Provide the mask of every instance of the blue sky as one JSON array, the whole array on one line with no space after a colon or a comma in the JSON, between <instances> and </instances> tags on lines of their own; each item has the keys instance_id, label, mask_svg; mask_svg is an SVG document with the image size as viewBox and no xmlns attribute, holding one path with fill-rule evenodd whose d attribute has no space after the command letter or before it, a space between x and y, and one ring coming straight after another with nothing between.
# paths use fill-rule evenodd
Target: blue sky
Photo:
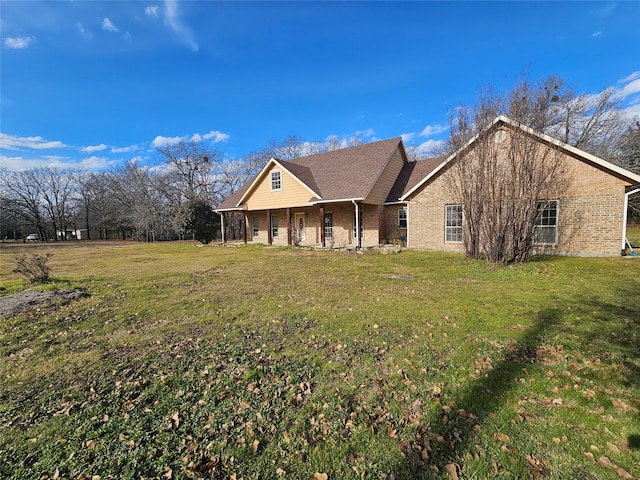
<instances>
[{"instance_id":1,"label":"blue sky","mask_svg":"<svg viewBox=\"0 0 640 480\"><path fill-rule=\"evenodd\" d=\"M533 79L556 73L581 93L595 93L613 86L630 115L640 115L640 2L318 2L98 1L1 1L0 6L1 29L0 62L0 165L13 170L47 166L99 169L121 164L132 158L151 163L156 147L178 139L201 139L217 147L229 160L237 159L266 145L270 139L296 135L307 141L323 141L330 136L346 139L357 136L369 141L402 135L407 145L427 150L446 136L447 110L474 99L478 87L491 83L500 89L526 69Z\"/></svg>"}]
</instances>

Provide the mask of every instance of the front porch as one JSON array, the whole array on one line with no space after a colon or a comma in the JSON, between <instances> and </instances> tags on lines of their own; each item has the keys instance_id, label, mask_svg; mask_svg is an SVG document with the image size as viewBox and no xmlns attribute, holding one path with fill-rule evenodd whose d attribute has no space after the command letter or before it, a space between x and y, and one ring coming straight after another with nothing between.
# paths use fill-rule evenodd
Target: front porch
<instances>
[{"instance_id":1,"label":"front porch","mask_svg":"<svg viewBox=\"0 0 640 480\"><path fill-rule=\"evenodd\" d=\"M384 207L354 202L336 202L307 207L227 212L221 214L224 230L231 220L227 215L240 216L242 240L246 243L252 242L273 245L287 245L334 248L359 248L380 245L384 231ZM356 224L360 225L360 237L356 235Z\"/></svg>"}]
</instances>

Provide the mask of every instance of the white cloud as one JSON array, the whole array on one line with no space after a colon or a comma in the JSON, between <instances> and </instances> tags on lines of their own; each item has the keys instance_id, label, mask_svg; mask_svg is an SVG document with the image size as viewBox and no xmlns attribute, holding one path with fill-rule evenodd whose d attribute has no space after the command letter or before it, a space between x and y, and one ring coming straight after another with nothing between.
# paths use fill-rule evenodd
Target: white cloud
<instances>
[{"instance_id":1,"label":"white cloud","mask_svg":"<svg viewBox=\"0 0 640 480\"><path fill-rule=\"evenodd\" d=\"M200 46L193 40L193 35L190 28L182 23L178 11L178 4L176 0L165 0L164 17L165 24L177 33L190 47L194 51L198 51Z\"/></svg>"},{"instance_id":2,"label":"white cloud","mask_svg":"<svg viewBox=\"0 0 640 480\"><path fill-rule=\"evenodd\" d=\"M354 135L355 137L364 138L370 138L375 136L375 131L371 128L364 130L356 131Z\"/></svg>"},{"instance_id":3,"label":"white cloud","mask_svg":"<svg viewBox=\"0 0 640 480\"><path fill-rule=\"evenodd\" d=\"M596 32L595 32L590 36L593 37L598 37L602 35L602 32L600 31Z\"/></svg>"},{"instance_id":4,"label":"white cloud","mask_svg":"<svg viewBox=\"0 0 640 480\"><path fill-rule=\"evenodd\" d=\"M602 17L607 17L611 15L615 9L616 8L616 4L612 2L601 8L593 9L591 11L592 14Z\"/></svg>"},{"instance_id":5,"label":"white cloud","mask_svg":"<svg viewBox=\"0 0 640 480\"><path fill-rule=\"evenodd\" d=\"M156 136L156 138L152 141L151 145L155 148L165 147L176 144L183 140L183 137L172 137Z\"/></svg>"},{"instance_id":6,"label":"white cloud","mask_svg":"<svg viewBox=\"0 0 640 480\"><path fill-rule=\"evenodd\" d=\"M136 145L131 145L133 146L123 147L112 147L111 149L111 153L126 153L134 151L139 149L140 148Z\"/></svg>"},{"instance_id":7,"label":"white cloud","mask_svg":"<svg viewBox=\"0 0 640 480\"><path fill-rule=\"evenodd\" d=\"M427 137L440 134L448 130L448 127L443 125L437 124L435 125L428 125L424 128L420 134L420 136L425 137Z\"/></svg>"},{"instance_id":8,"label":"white cloud","mask_svg":"<svg viewBox=\"0 0 640 480\"><path fill-rule=\"evenodd\" d=\"M227 134L216 130L212 130L206 134L193 133L195 134L190 135L170 137L158 136L151 142L151 146L156 148L168 146L176 144L181 141L190 142L199 142L212 139L212 143L218 143L229 139L231 137Z\"/></svg>"},{"instance_id":9,"label":"white cloud","mask_svg":"<svg viewBox=\"0 0 640 480\"><path fill-rule=\"evenodd\" d=\"M24 49L28 48L31 43L35 41L35 37L9 37L5 39L4 45L11 49Z\"/></svg>"},{"instance_id":10,"label":"white cloud","mask_svg":"<svg viewBox=\"0 0 640 480\"><path fill-rule=\"evenodd\" d=\"M145 14L148 16L155 18L159 18L159 6L155 5L153 6L147 6L145 9Z\"/></svg>"},{"instance_id":11,"label":"white cloud","mask_svg":"<svg viewBox=\"0 0 640 480\"><path fill-rule=\"evenodd\" d=\"M631 95L638 93L640 93L640 78L633 80L625 85L622 89L619 94L622 99L626 98Z\"/></svg>"},{"instance_id":12,"label":"white cloud","mask_svg":"<svg viewBox=\"0 0 640 480\"><path fill-rule=\"evenodd\" d=\"M445 140L435 140L431 139L424 142L417 147L416 150L418 154L427 156L432 155L439 149L445 145Z\"/></svg>"},{"instance_id":13,"label":"white cloud","mask_svg":"<svg viewBox=\"0 0 640 480\"><path fill-rule=\"evenodd\" d=\"M410 141L415 135L415 133L406 133L400 135L404 143L406 143Z\"/></svg>"},{"instance_id":14,"label":"white cloud","mask_svg":"<svg viewBox=\"0 0 640 480\"><path fill-rule=\"evenodd\" d=\"M68 146L59 141L46 141L41 136L21 137L0 133L0 147L11 150L15 150L23 148L43 150L44 149L49 149L64 148Z\"/></svg>"},{"instance_id":15,"label":"white cloud","mask_svg":"<svg viewBox=\"0 0 640 480\"><path fill-rule=\"evenodd\" d=\"M21 171L44 167L52 167L76 170L80 169L89 170L96 170L103 169L115 164L116 162L103 157L98 157L94 156L82 159L79 161L70 157L49 155L30 157L25 157L19 156L11 157L0 155L0 165L10 171Z\"/></svg>"},{"instance_id":16,"label":"white cloud","mask_svg":"<svg viewBox=\"0 0 640 480\"><path fill-rule=\"evenodd\" d=\"M98 145L82 147L80 150L83 152L90 153L104 150L108 148L106 144L100 144Z\"/></svg>"},{"instance_id":17,"label":"white cloud","mask_svg":"<svg viewBox=\"0 0 640 480\"><path fill-rule=\"evenodd\" d=\"M112 22L107 18L104 18L103 22L102 23L102 29L106 31L113 32L118 32L119 30L118 28L114 26Z\"/></svg>"},{"instance_id":18,"label":"white cloud","mask_svg":"<svg viewBox=\"0 0 640 480\"><path fill-rule=\"evenodd\" d=\"M623 83L623 84L639 78L640 78L640 71L636 71L634 72L628 76L618 81L618 83Z\"/></svg>"},{"instance_id":19,"label":"white cloud","mask_svg":"<svg viewBox=\"0 0 640 480\"><path fill-rule=\"evenodd\" d=\"M207 139L213 139L213 143L217 143L228 140L230 137L229 135L219 131L212 130L208 133L203 135L202 138Z\"/></svg>"}]
</instances>

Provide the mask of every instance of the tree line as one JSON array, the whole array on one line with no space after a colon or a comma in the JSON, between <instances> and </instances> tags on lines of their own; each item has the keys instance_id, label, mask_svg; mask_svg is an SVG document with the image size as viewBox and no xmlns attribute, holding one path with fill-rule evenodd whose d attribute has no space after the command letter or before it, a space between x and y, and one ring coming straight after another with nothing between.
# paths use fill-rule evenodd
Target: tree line
<instances>
[{"instance_id":1,"label":"tree line","mask_svg":"<svg viewBox=\"0 0 640 480\"><path fill-rule=\"evenodd\" d=\"M201 141L183 141L158 148L152 166L132 160L119 167L103 171L88 171L47 167L18 171L0 170L0 239L23 239L29 234L37 234L40 240L60 241L74 238L75 232L82 229L88 239L129 239L152 241L192 238L208 243L220 232L220 218L213 211L223 200L261 170L272 157L285 160L362 143L359 137L343 143L334 136L324 142L307 142L296 136L290 136L282 140L273 139L264 147L239 160L227 160L220 150ZM238 221L228 223L228 238L239 238L241 225Z\"/></svg>"},{"instance_id":2,"label":"tree line","mask_svg":"<svg viewBox=\"0 0 640 480\"><path fill-rule=\"evenodd\" d=\"M273 157L286 161L303 156L361 144L363 140L357 137L347 141L332 137L322 142L306 141L294 135L281 140L273 139L264 147L239 160L228 160L220 150L201 141L183 141L157 149L153 166L132 160L119 167L104 171L86 171L45 167L19 171L0 170L0 239L22 239L35 232L41 240L67 240L71 231L84 230L91 239L134 239L148 241L194 238L207 243L219 232L220 219L212 210L259 171ZM471 138L477 135L499 114L504 114L521 124L594 154L640 174L640 122L625 117L612 88L595 95L577 94L560 78L552 76L533 81L522 75L507 91L497 91L489 86L482 88L473 103L459 106L449 112L449 139L438 154L445 155L457 150ZM532 232L528 229L524 239L514 237L515 225L524 220L511 218L503 221L511 233L499 232L493 237L507 243L511 253L494 253L501 245L480 245L480 237L473 231L466 232L470 240L468 255L477 257L490 254L499 258L503 256L527 256L514 247L520 240L530 244ZM519 194L515 184L496 185L497 178L514 182L525 180L512 176L502 176L488 170L469 172L462 169L453 187L462 196L479 191L480 182L491 181L494 187L510 189L514 202ZM469 229L481 221L495 228L502 223L488 217L490 199L464 198ZM523 175L530 175L532 166L526 163L531 145L512 145L514 158ZM230 220L228 238L240 237L241 222ZM410 161L420 159L421 155L416 147L406 147ZM545 184L536 189L529 185L528 195L543 193L551 187ZM630 206L637 217L640 213L640 206L637 201ZM559 176L538 172L539 180ZM485 143L487 159L493 154L490 143ZM557 169L558 165L550 160L548 168ZM528 209L528 223L532 214Z\"/></svg>"}]
</instances>

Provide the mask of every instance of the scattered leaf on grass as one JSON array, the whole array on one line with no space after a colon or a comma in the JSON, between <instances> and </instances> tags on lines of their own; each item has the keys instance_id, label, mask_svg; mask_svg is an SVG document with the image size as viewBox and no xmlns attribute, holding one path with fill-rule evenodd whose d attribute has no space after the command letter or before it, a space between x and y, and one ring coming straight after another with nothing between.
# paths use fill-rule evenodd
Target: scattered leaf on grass
<instances>
[{"instance_id":1,"label":"scattered leaf on grass","mask_svg":"<svg viewBox=\"0 0 640 480\"><path fill-rule=\"evenodd\" d=\"M179 417L179 412L176 411L171 417L171 418L174 422L174 424L176 428L178 427L180 422Z\"/></svg>"},{"instance_id":2,"label":"scattered leaf on grass","mask_svg":"<svg viewBox=\"0 0 640 480\"><path fill-rule=\"evenodd\" d=\"M459 479L458 474L458 470L459 466L454 463L450 463L445 465L445 470L452 480L457 480Z\"/></svg>"},{"instance_id":3,"label":"scattered leaf on grass","mask_svg":"<svg viewBox=\"0 0 640 480\"><path fill-rule=\"evenodd\" d=\"M621 467L613 463L609 458L605 456L601 456L598 460L599 463L605 467L609 468L615 471L621 479L626 480L632 480L635 478L631 474Z\"/></svg>"}]
</instances>

